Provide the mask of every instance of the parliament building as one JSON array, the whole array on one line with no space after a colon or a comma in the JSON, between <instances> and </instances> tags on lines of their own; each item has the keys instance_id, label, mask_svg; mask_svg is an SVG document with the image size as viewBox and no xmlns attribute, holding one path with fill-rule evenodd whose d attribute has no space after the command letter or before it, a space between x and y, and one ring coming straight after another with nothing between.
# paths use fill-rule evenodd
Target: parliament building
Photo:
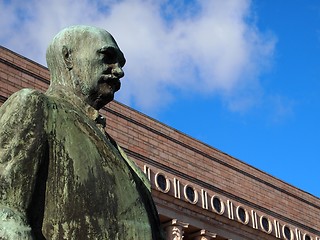
<instances>
[{"instance_id":1,"label":"parliament building","mask_svg":"<svg viewBox=\"0 0 320 240\"><path fill-rule=\"evenodd\" d=\"M152 185L152 195L157 207L162 225L168 240L228 240L265 240L273 239L296 240L320 240L320 199L278 179L233 157L191 137L114 100L100 111L107 118L107 131L146 174ZM32 88L44 92L48 87L50 78L48 69L41 65L5 48L0 45L0 106L13 93L23 88Z\"/></svg>"}]
</instances>

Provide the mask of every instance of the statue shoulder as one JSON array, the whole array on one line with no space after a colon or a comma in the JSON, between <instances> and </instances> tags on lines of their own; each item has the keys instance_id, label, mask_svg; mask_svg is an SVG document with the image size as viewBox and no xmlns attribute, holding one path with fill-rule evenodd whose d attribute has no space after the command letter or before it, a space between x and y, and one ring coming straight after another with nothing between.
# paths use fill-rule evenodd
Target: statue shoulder
<instances>
[{"instance_id":1,"label":"statue shoulder","mask_svg":"<svg viewBox=\"0 0 320 240\"><path fill-rule=\"evenodd\" d=\"M6 100L1 108L2 109L7 111L11 109L26 107L29 108L35 108L43 106L47 101L47 98L45 94L33 89L30 89L26 88L16 92L13 94Z\"/></svg>"},{"instance_id":2,"label":"statue shoulder","mask_svg":"<svg viewBox=\"0 0 320 240\"><path fill-rule=\"evenodd\" d=\"M37 90L26 88L25 88L16 92L10 96L8 100L12 98L16 99L21 101L21 103L27 103L31 101L34 102L41 101L45 101L47 98L45 94Z\"/></svg>"},{"instance_id":3,"label":"statue shoulder","mask_svg":"<svg viewBox=\"0 0 320 240\"><path fill-rule=\"evenodd\" d=\"M48 100L45 94L35 90L29 89L23 89L11 95L4 103L0 108L0 130L9 126L7 125L12 125L12 127L16 125L22 126L30 124L33 122L40 121L42 122L46 117L47 113Z\"/></svg>"}]
</instances>

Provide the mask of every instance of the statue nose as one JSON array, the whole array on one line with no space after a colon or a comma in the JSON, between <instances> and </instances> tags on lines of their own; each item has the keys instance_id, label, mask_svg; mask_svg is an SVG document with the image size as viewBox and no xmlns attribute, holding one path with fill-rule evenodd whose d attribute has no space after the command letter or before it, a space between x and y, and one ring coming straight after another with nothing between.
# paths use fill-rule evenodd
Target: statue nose
<instances>
[{"instance_id":1,"label":"statue nose","mask_svg":"<svg viewBox=\"0 0 320 240\"><path fill-rule=\"evenodd\" d=\"M118 65L116 65L112 70L111 72L114 76L118 78L122 78L124 76L124 72L120 66Z\"/></svg>"}]
</instances>

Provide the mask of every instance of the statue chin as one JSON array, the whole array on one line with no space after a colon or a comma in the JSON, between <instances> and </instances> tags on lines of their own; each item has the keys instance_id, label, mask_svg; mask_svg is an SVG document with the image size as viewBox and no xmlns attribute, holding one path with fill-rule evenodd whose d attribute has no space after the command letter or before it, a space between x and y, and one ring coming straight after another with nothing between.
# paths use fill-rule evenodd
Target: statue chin
<instances>
[{"instance_id":1,"label":"statue chin","mask_svg":"<svg viewBox=\"0 0 320 240\"><path fill-rule=\"evenodd\" d=\"M96 101L93 107L97 110L101 109L103 107L114 99L114 97L112 94L112 98L110 95L108 98L100 99Z\"/></svg>"},{"instance_id":2,"label":"statue chin","mask_svg":"<svg viewBox=\"0 0 320 240\"><path fill-rule=\"evenodd\" d=\"M88 104L97 110L101 109L103 107L114 99L114 94L113 90L107 89L110 91L107 91L103 92L101 88L100 91L92 91L89 95L86 101Z\"/></svg>"}]
</instances>

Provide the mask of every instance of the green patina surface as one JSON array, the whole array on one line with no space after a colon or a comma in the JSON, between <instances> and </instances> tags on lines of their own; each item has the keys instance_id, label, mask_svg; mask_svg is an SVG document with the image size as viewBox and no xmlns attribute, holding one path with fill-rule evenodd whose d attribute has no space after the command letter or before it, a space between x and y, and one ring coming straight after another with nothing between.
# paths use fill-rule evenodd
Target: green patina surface
<instances>
[{"instance_id":1,"label":"green patina surface","mask_svg":"<svg viewBox=\"0 0 320 240\"><path fill-rule=\"evenodd\" d=\"M121 68L125 61L123 55L110 34L102 29L80 26L62 31L48 48L47 59L52 79L48 92L44 94L30 89L21 90L10 97L0 109L0 239L142 239L161 239L158 215L151 196L149 183L138 167L120 150L118 146L95 120L101 107L113 99L113 93L120 88L119 80L123 75ZM84 47L89 41L92 47ZM100 53L101 47L105 53Z\"/></svg>"}]
</instances>

